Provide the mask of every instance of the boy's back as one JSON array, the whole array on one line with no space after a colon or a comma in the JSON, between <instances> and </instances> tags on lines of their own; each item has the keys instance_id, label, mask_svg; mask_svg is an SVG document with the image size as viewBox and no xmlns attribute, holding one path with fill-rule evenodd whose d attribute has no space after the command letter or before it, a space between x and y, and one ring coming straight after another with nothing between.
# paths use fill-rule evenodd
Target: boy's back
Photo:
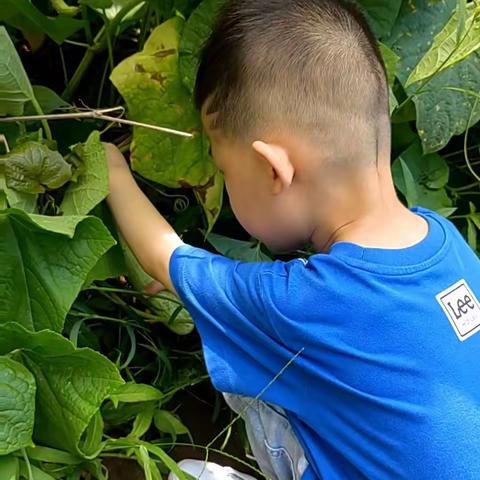
<instances>
[{"instance_id":1,"label":"boy's back","mask_svg":"<svg viewBox=\"0 0 480 480\"><path fill-rule=\"evenodd\" d=\"M480 327L480 262L451 223L433 212L417 209L429 222L429 235L415 246L399 250L367 249L348 242L335 243L328 254L313 255L306 263L299 260L266 264L242 264L187 246L179 248L172 257L171 274L174 285L194 317L203 340L207 364L215 385L219 390L262 399L283 407L305 451L310 467L303 478L342 479L368 478L373 479L480 478L480 333L474 334Z\"/></svg>"},{"instance_id":2,"label":"boy's back","mask_svg":"<svg viewBox=\"0 0 480 480\"><path fill-rule=\"evenodd\" d=\"M119 151L110 151L110 205L121 230L145 270L184 300L201 334L208 371L217 390L261 399L284 408L295 433L295 453L300 440L309 465L302 478L342 479L480 479L480 332L480 262L451 224L440 216L426 210L410 211L397 198L391 174L391 135L388 82L379 46L363 17L348 0L229 0L202 53L195 86L195 98L217 167L223 172L232 210L247 231L273 250L291 250L310 243L318 253L306 261L242 264L185 244L137 188ZM269 446L266 438L261 439L274 458L289 456L283 444ZM292 475L278 474L276 480L300 477L305 461ZM263 432L251 428L250 443Z\"/></svg>"}]
</instances>

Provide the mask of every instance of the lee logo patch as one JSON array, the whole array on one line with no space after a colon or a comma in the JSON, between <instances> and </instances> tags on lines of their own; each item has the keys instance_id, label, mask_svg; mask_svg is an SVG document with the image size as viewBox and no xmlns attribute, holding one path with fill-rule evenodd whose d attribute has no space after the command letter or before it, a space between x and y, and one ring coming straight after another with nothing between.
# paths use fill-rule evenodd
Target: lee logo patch
<instances>
[{"instance_id":1,"label":"lee logo patch","mask_svg":"<svg viewBox=\"0 0 480 480\"><path fill-rule=\"evenodd\" d=\"M459 339L463 341L480 330L480 305L475 295L466 282L462 279L436 296L437 300L446 314L456 333Z\"/></svg>"}]
</instances>

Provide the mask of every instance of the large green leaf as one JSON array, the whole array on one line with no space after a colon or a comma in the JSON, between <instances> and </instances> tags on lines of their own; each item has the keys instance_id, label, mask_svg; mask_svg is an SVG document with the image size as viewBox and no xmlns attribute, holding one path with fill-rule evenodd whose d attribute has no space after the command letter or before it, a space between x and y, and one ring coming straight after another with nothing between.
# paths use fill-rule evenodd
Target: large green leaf
<instances>
[{"instance_id":1,"label":"large green leaf","mask_svg":"<svg viewBox=\"0 0 480 480\"><path fill-rule=\"evenodd\" d=\"M123 381L115 365L99 353L87 348L76 349L71 342L61 335L51 331L30 332L18 324L11 322L0 326L0 354L6 354L14 350L19 350L22 363L32 372L37 385L34 441L82 455L78 445L82 435L103 401L121 385Z\"/></svg>"},{"instance_id":2,"label":"large green leaf","mask_svg":"<svg viewBox=\"0 0 480 480\"><path fill-rule=\"evenodd\" d=\"M32 32L43 33L47 35L59 44L83 26L83 21L75 19L65 15L59 15L55 17L49 17L45 15L29 0L0 0L0 21L4 22L26 33Z\"/></svg>"},{"instance_id":3,"label":"large green leaf","mask_svg":"<svg viewBox=\"0 0 480 480\"><path fill-rule=\"evenodd\" d=\"M2 261L0 272L0 323L5 323L13 319L28 328L36 330L47 328L58 331L62 329L65 316L79 292L87 275L101 256L114 244L114 240L100 220L94 217L69 216L65 217L49 217L38 215L28 215L22 211L14 209L8 209L0 212L0 257Z\"/></svg>"},{"instance_id":4,"label":"large green leaf","mask_svg":"<svg viewBox=\"0 0 480 480\"><path fill-rule=\"evenodd\" d=\"M459 16L457 10L452 16L445 26L436 36L430 48L411 73L406 82L406 86L427 78L458 63L463 60L474 51L480 48L480 7L472 3L467 5L467 16L465 20L464 33L458 42L457 35Z\"/></svg>"},{"instance_id":5,"label":"large green leaf","mask_svg":"<svg viewBox=\"0 0 480 480\"><path fill-rule=\"evenodd\" d=\"M108 168L105 150L100 140L100 133L94 130L84 144L77 144L72 148L73 154L77 156L82 163L82 172L79 176L76 182L71 182L65 194L61 207L64 214L69 215L84 215L88 213L103 200L107 196L109 191Z\"/></svg>"},{"instance_id":6,"label":"large green leaf","mask_svg":"<svg viewBox=\"0 0 480 480\"><path fill-rule=\"evenodd\" d=\"M441 213L446 211L452 207L452 201L448 196L444 188L448 181L449 175L449 169L447 164L443 157L435 153L422 155L421 143L417 141L410 146L393 164L392 171L396 187L400 190L405 197L409 207L416 205L420 205L424 207L429 208Z\"/></svg>"},{"instance_id":7,"label":"large green leaf","mask_svg":"<svg viewBox=\"0 0 480 480\"><path fill-rule=\"evenodd\" d=\"M200 51L210 35L212 31L215 20L221 8L225 4L226 0L204 0L192 13L185 25L180 43L179 58L179 64L181 79L190 92L193 92L198 67Z\"/></svg>"},{"instance_id":8,"label":"large green leaf","mask_svg":"<svg viewBox=\"0 0 480 480\"><path fill-rule=\"evenodd\" d=\"M29 446L33 446L32 435L34 423L35 401L35 394L36 390L35 381L30 371L20 363L4 356L0 356L0 455L6 455L19 449Z\"/></svg>"},{"instance_id":9,"label":"large green leaf","mask_svg":"<svg viewBox=\"0 0 480 480\"><path fill-rule=\"evenodd\" d=\"M46 189L55 189L64 185L71 177L71 166L63 158L59 152L50 150L47 146L36 142L29 141L18 146L2 158L0 158L0 165L4 166L5 177L7 186L20 192L33 194L45 192Z\"/></svg>"},{"instance_id":10,"label":"large green leaf","mask_svg":"<svg viewBox=\"0 0 480 480\"><path fill-rule=\"evenodd\" d=\"M207 154L206 139L202 131L200 117L192 105L189 93L181 81L178 71L178 48L183 22L179 17L175 17L155 28L145 45L144 50L124 60L112 72L111 79L126 101L132 119L173 128L193 133L193 138L186 138L138 127L134 127L134 137L131 149L132 168L145 177L170 187L186 187L206 184L215 172L216 168Z\"/></svg>"},{"instance_id":11,"label":"large green leaf","mask_svg":"<svg viewBox=\"0 0 480 480\"><path fill-rule=\"evenodd\" d=\"M6 27L0 26L0 116L11 115L19 115L23 114L25 104L34 98L32 87L18 55L14 46L5 28ZM0 12L2 9L2 0L0 0Z\"/></svg>"},{"instance_id":12,"label":"large green leaf","mask_svg":"<svg viewBox=\"0 0 480 480\"><path fill-rule=\"evenodd\" d=\"M0 456L0 478L3 480L18 480L19 469L19 465L18 458L12 455L6 456Z\"/></svg>"},{"instance_id":13,"label":"large green leaf","mask_svg":"<svg viewBox=\"0 0 480 480\"><path fill-rule=\"evenodd\" d=\"M434 152L445 146L453 135L459 135L465 131L475 99L468 95L444 88L452 86L474 91L480 90L480 56L474 52L466 59L452 67L437 74L431 79L422 92L414 97L417 115L417 128L421 139L424 152ZM391 37L385 41L400 58L397 70L397 76L404 85L411 73L430 47L435 34L439 32L448 20L456 4L456 0L441 0L433 2L426 0L418 0L414 2L404 2L397 20L393 28ZM470 126L480 119L480 104L473 113ZM407 93L413 94L419 85L415 84L407 88Z\"/></svg>"},{"instance_id":14,"label":"large green leaf","mask_svg":"<svg viewBox=\"0 0 480 480\"><path fill-rule=\"evenodd\" d=\"M363 7L368 22L376 37L382 38L389 35L399 12L400 7L402 3L402 0L359 0L359 4Z\"/></svg>"}]
</instances>

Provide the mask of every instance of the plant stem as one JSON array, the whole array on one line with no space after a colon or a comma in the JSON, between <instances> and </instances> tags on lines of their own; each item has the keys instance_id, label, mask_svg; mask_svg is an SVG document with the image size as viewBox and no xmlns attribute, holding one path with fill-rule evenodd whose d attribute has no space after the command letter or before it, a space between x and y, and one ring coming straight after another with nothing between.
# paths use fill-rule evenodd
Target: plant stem
<instances>
[{"instance_id":1,"label":"plant stem","mask_svg":"<svg viewBox=\"0 0 480 480\"><path fill-rule=\"evenodd\" d=\"M102 52L108 47L108 43L110 40L110 32L115 33L116 30L122 19L134 8L146 0L131 0L119 11L112 21L108 24L108 28L106 28L106 24L101 28L93 40L93 44L85 53L78 67L61 96L66 101L70 101L74 93L78 88L86 71L87 71L96 55Z\"/></svg>"},{"instance_id":2,"label":"plant stem","mask_svg":"<svg viewBox=\"0 0 480 480\"><path fill-rule=\"evenodd\" d=\"M46 137L49 141L53 140L52 134L48 123L47 120L43 119L41 121ZM35 97L36 96L32 96L31 101L33 106L35 110L39 115L43 115L43 112L40 105Z\"/></svg>"},{"instance_id":3,"label":"plant stem","mask_svg":"<svg viewBox=\"0 0 480 480\"><path fill-rule=\"evenodd\" d=\"M93 40L93 36L91 31L90 24L88 17L88 10L86 5L85 4L81 4L81 13L82 19L84 23L84 28L85 34L87 41L88 44L91 45Z\"/></svg>"}]
</instances>

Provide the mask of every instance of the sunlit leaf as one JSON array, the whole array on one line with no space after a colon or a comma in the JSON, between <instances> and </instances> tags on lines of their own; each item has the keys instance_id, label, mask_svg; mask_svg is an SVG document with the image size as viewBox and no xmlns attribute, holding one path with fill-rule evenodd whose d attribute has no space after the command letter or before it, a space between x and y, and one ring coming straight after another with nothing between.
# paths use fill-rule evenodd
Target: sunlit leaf
<instances>
[{"instance_id":1,"label":"sunlit leaf","mask_svg":"<svg viewBox=\"0 0 480 480\"><path fill-rule=\"evenodd\" d=\"M205 145L206 139L203 133L199 113L195 111L188 91L181 81L178 71L178 47L184 22L179 17L175 17L155 28L145 44L144 50L126 59L115 68L111 75L111 79L126 101L132 119L144 122L173 128L193 133L193 138L186 138L138 127L134 127L134 135L131 151L132 168L142 175L161 184L172 187L192 187L206 184L216 171L214 164L206 153L208 151Z\"/></svg>"},{"instance_id":2,"label":"sunlit leaf","mask_svg":"<svg viewBox=\"0 0 480 480\"><path fill-rule=\"evenodd\" d=\"M435 36L433 43L430 48L411 73L406 82L407 87L414 83L432 76L434 74L451 67L463 60L474 51L480 48L480 7L472 3L467 5L467 16L465 21L464 34L458 43L457 36L459 16L456 10L443 29Z\"/></svg>"},{"instance_id":3,"label":"sunlit leaf","mask_svg":"<svg viewBox=\"0 0 480 480\"><path fill-rule=\"evenodd\" d=\"M446 145L452 136L462 134L465 130L475 102L475 98L459 91L450 91L445 88L453 86L467 90L480 91L480 52L474 52L464 60L450 68L433 76L422 91L413 97L416 110L416 120L418 133L422 141L422 146L425 153L437 151ZM429 49L434 37L448 21L456 4L456 0L444 0L437 2L426 0L417 0L413 2L404 2L390 37L384 41L400 58L397 70L397 78L405 85L407 79L418 63ZM480 118L480 105L478 101L471 118L470 125L474 125ZM418 84L407 87L407 92L410 96L416 91Z\"/></svg>"}]
</instances>

